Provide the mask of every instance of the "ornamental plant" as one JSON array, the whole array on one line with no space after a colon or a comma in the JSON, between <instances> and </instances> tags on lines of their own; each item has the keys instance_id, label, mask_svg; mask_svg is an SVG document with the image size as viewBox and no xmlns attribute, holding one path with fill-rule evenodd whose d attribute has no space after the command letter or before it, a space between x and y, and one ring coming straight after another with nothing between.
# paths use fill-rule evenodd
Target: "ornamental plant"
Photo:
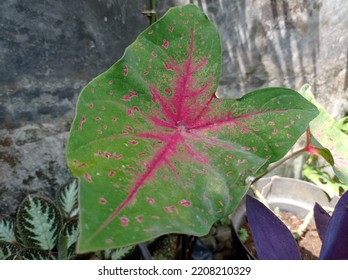
<instances>
[{"instance_id":1,"label":"ornamental plant","mask_svg":"<svg viewBox=\"0 0 348 280\"><path fill-rule=\"evenodd\" d=\"M77 103L76 115L72 125L67 147L67 162L72 174L80 179L79 199L80 203L80 235L77 247L78 252L95 251L137 244L171 232L199 236L207 234L214 222L230 214L235 208L248 189L246 182L248 176L258 176L264 173L269 164L282 158L306 130L308 124L318 113L317 108L294 90L283 88L265 88L249 93L238 99L221 99L217 90L221 71L221 46L218 30L194 4L170 9L163 17L144 31L126 50L122 58L109 69L90 82L82 91Z\"/></svg>"},{"instance_id":2,"label":"ornamental plant","mask_svg":"<svg viewBox=\"0 0 348 280\"><path fill-rule=\"evenodd\" d=\"M248 220L256 249L259 259L268 260L300 260L301 257L298 246L290 231L276 215L262 203L251 196L247 196L246 205ZM322 241L322 247L320 253L319 259L324 260L329 260L348 259L348 192L345 192L337 203L331 217L317 202L314 207L314 217L319 236Z\"/></svg>"},{"instance_id":3,"label":"ornamental plant","mask_svg":"<svg viewBox=\"0 0 348 280\"><path fill-rule=\"evenodd\" d=\"M28 195L21 203L18 208L15 219L8 216L0 216L0 260L8 259L27 260L52 260L56 259L65 260L69 260L84 257L76 255L76 243L79 235L78 216L79 209L77 196L78 194L78 181L73 179L59 188L56 199L52 200L42 196L34 195ZM120 259L133 251L134 247L124 247L122 248L93 252L93 258L106 260L111 259Z\"/></svg>"}]
</instances>

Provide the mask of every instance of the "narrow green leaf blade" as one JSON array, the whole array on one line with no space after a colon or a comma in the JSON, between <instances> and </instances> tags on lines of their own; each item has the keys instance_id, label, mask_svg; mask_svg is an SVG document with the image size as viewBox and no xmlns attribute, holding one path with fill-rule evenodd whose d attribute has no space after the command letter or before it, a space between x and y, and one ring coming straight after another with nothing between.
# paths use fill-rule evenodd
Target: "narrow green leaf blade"
<instances>
[{"instance_id":1,"label":"narrow green leaf blade","mask_svg":"<svg viewBox=\"0 0 348 280\"><path fill-rule=\"evenodd\" d=\"M79 235L79 230L78 219L76 218L72 219L65 223L60 233L59 241L64 240L65 240L64 244L63 245L60 241L59 246L59 250L63 249L66 253L66 259L73 259L77 256L76 249L76 245ZM64 246L64 248L61 247Z\"/></svg>"},{"instance_id":2,"label":"narrow green leaf blade","mask_svg":"<svg viewBox=\"0 0 348 280\"><path fill-rule=\"evenodd\" d=\"M77 215L79 210L78 201L78 178L74 178L60 188L57 193L57 197L58 205L66 218L71 218Z\"/></svg>"}]
</instances>

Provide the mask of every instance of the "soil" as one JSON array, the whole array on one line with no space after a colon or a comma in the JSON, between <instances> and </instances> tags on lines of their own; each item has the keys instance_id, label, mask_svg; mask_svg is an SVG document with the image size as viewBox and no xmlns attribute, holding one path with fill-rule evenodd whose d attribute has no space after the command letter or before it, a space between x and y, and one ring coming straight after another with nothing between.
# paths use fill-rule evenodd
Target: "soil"
<instances>
[{"instance_id":1,"label":"soil","mask_svg":"<svg viewBox=\"0 0 348 280\"><path fill-rule=\"evenodd\" d=\"M299 246L300 254L301 252L302 259L307 260L318 260L322 243L316 229L314 225L310 224L307 228L303 235L296 240ZM296 231L301 224L303 223L303 219L296 216L290 213L282 212L277 212L276 214L284 223L291 231ZM251 254L257 258L256 250L253 242L251 233L247 222L243 227L247 230L248 234L248 238L244 244L248 249L251 253Z\"/></svg>"}]
</instances>

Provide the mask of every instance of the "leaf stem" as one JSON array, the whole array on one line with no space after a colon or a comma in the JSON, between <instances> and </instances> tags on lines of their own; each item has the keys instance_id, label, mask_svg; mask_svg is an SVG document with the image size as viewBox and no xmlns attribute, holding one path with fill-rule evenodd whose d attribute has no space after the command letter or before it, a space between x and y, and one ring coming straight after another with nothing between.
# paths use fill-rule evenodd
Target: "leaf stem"
<instances>
[{"instance_id":1,"label":"leaf stem","mask_svg":"<svg viewBox=\"0 0 348 280\"><path fill-rule=\"evenodd\" d=\"M294 158L301 154L301 153L306 151L307 147L307 145L305 145L305 146L299 149L285 157L284 157L280 160L277 162L271 167L263 174L259 176L258 176L252 180L250 185L254 184L257 181L277 168L285 162L289 160L290 159Z\"/></svg>"}]
</instances>

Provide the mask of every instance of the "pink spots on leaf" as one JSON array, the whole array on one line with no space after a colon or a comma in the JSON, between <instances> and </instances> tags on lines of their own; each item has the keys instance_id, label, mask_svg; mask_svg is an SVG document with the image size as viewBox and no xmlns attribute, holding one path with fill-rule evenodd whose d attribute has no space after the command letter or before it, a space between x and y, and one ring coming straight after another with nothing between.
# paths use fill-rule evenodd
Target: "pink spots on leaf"
<instances>
[{"instance_id":1,"label":"pink spots on leaf","mask_svg":"<svg viewBox=\"0 0 348 280\"><path fill-rule=\"evenodd\" d=\"M287 138L289 139L293 136L291 134L287 134Z\"/></svg>"},{"instance_id":2,"label":"pink spots on leaf","mask_svg":"<svg viewBox=\"0 0 348 280\"><path fill-rule=\"evenodd\" d=\"M135 131L134 130L133 127L129 126L124 126L125 129L131 132Z\"/></svg>"},{"instance_id":3,"label":"pink spots on leaf","mask_svg":"<svg viewBox=\"0 0 348 280\"><path fill-rule=\"evenodd\" d=\"M275 127L274 130L272 132L273 135L275 135L279 132L278 131Z\"/></svg>"},{"instance_id":4,"label":"pink spots on leaf","mask_svg":"<svg viewBox=\"0 0 348 280\"><path fill-rule=\"evenodd\" d=\"M169 41L168 41L164 39L163 42L162 46L166 49L168 49L169 45Z\"/></svg>"},{"instance_id":5,"label":"pink spots on leaf","mask_svg":"<svg viewBox=\"0 0 348 280\"><path fill-rule=\"evenodd\" d=\"M170 26L169 31L172 32L173 32L174 28L173 26Z\"/></svg>"},{"instance_id":6,"label":"pink spots on leaf","mask_svg":"<svg viewBox=\"0 0 348 280\"><path fill-rule=\"evenodd\" d=\"M270 148L266 145L264 149L266 151L270 150L268 149Z\"/></svg>"},{"instance_id":7,"label":"pink spots on leaf","mask_svg":"<svg viewBox=\"0 0 348 280\"><path fill-rule=\"evenodd\" d=\"M123 72L124 76L128 76L128 66L124 66L123 68Z\"/></svg>"},{"instance_id":8,"label":"pink spots on leaf","mask_svg":"<svg viewBox=\"0 0 348 280\"><path fill-rule=\"evenodd\" d=\"M291 126L287 125L283 127L285 128L286 129L287 129Z\"/></svg>"},{"instance_id":9,"label":"pink spots on leaf","mask_svg":"<svg viewBox=\"0 0 348 280\"><path fill-rule=\"evenodd\" d=\"M160 217L155 215L154 215L152 216L151 217L151 218L156 220L160 220Z\"/></svg>"},{"instance_id":10,"label":"pink spots on leaf","mask_svg":"<svg viewBox=\"0 0 348 280\"><path fill-rule=\"evenodd\" d=\"M242 133L240 134L245 134L250 132L249 129L243 127L240 132Z\"/></svg>"},{"instance_id":11,"label":"pink spots on leaf","mask_svg":"<svg viewBox=\"0 0 348 280\"><path fill-rule=\"evenodd\" d=\"M290 123L293 125L295 121L293 119L289 121L291 122Z\"/></svg>"},{"instance_id":12,"label":"pink spots on leaf","mask_svg":"<svg viewBox=\"0 0 348 280\"><path fill-rule=\"evenodd\" d=\"M277 143L275 143L275 146L278 148L281 146Z\"/></svg>"},{"instance_id":13,"label":"pink spots on leaf","mask_svg":"<svg viewBox=\"0 0 348 280\"><path fill-rule=\"evenodd\" d=\"M84 116L83 115L79 124L79 130L83 130L82 129L83 124L86 122L86 117Z\"/></svg>"},{"instance_id":14,"label":"pink spots on leaf","mask_svg":"<svg viewBox=\"0 0 348 280\"><path fill-rule=\"evenodd\" d=\"M93 108L95 106L93 105L95 104L92 103L88 104L89 109L90 108Z\"/></svg>"},{"instance_id":15,"label":"pink spots on leaf","mask_svg":"<svg viewBox=\"0 0 348 280\"><path fill-rule=\"evenodd\" d=\"M155 201L153 198L148 198L150 197L146 198L147 202L152 205L153 203L154 205Z\"/></svg>"},{"instance_id":16,"label":"pink spots on leaf","mask_svg":"<svg viewBox=\"0 0 348 280\"><path fill-rule=\"evenodd\" d=\"M109 92L110 95L113 95L113 91L111 89Z\"/></svg>"},{"instance_id":17,"label":"pink spots on leaf","mask_svg":"<svg viewBox=\"0 0 348 280\"><path fill-rule=\"evenodd\" d=\"M157 54L153 51L152 50L151 54L153 57L157 57Z\"/></svg>"},{"instance_id":18,"label":"pink spots on leaf","mask_svg":"<svg viewBox=\"0 0 348 280\"><path fill-rule=\"evenodd\" d=\"M150 73L148 71L144 71L143 73L144 75L148 75Z\"/></svg>"},{"instance_id":19,"label":"pink spots on leaf","mask_svg":"<svg viewBox=\"0 0 348 280\"><path fill-rule=\"evenodd\" d=\"M106 199L101 197L100 199L99 197L99 203L103 205L107 203L107 200Z\"/></svg>"},{"instance_id":20,"label":"pink spots on leaf","mask_svg":"<svg viewBox=\"0 0 348 280\"><path fill-rule=\"evenodd\" d=\"M248 150L252 149L248 146L242 146L242 150L250 151Z\"/></svg>"},{"instance_id":21,"label":"pink spots on leaf","mask_svg":"<svg viewBox=\"0 0 348 280\"><path fill-rule=\"evenodd\" d=\"M111 81L110 79L109 84L112 85L113 83L112 79Z\"/></svg>"},{"instance_id":22,"label":"pink spots on leaf","mask_svg":"<svg viewBox=\"0 0 348 280\"><path fill-rule=\"evenodd\" d=\"M116 173L115 171L110 171L108 174L109 177L114 177Z\"/></svg>"},{"instance_id":23,"label":"pink spots on leaf","mask_svg":"<svg viewBox=\"0 0 348 280\"><path fill-rule=\"evenodd\" d=\"M102 130L98 129L97 132L97 133L101 135L103 133Z\"/></svg>"},{"instance_id":24,"label":"pink spots on leaf","mask_svg":"<svg viewBox=\"0 0 348 280\"><path fill-rule=\"evenodd\" d=\"M253 151L256 153L257 152L257 148L255 147L253 147Z\"/></svg>"},{"instance_id":25,"label":"pink spots on leaf","mask_svg":"<svg viewBox=\"0 0 348 280\"><path fill-rule=\"evenodd\" d=\"M136 145L139 143L135 140L128 140L128 142L132 145Z\"/></svg>"},{"instance_id":26,"label":"pink spots on leaf","mask_svg":"<svg viewBox=\"0 0 348 280\"><path fill-rule=\"evenodd\" d=\"M192 205L192 203L190 201L183 199L178 203L182 206L187 207L188 207Z\"/></svg>"},{"instance_id":27,"label":"pink spots on leaf","mask_svg":"<svg viewBox=\"0 0 348 280\"><path fill-rule=\"evenodd\" d=\"M171 65L170 65L166 62L164 62L164 67L165 65L166 70L170 71L174 71L174 67Z\"/></svg>"},{"instance_id":28,"label":"pink spots on leaf","mask_svg":"<svg viewBox=\"0 0 348 280\"><path fill-rule=\"evenodd\" d=\"M144 156L148 154L145 152L141 152L137 154L139 155L137 156Z\"/></svg>"},{"instance_id":29,"label":"pink spots on leaf","mask_svg":"<svg viewBox=\"0 0 348 280\"><path fill-rule=\"evenodd\" d=\"M175 206L168 206L164 207L165 212L167 212L169 214L174 213L172 212L178 213L177 207Z\"/></svg>"},{"instance_id":30,"label":"pink spots on leaf","mask_svg":"<svg viewBox=\"0 0 348 280\"><path fill-rule=\"evenodd\" d=\"M88 182L92 182L92 178L89 173L85 173L84 176L85 180Z\"/></svg>"},{"instance_id":31,"label":"pink spots on leaf","mask_svg":"<svg viewBox=\"0 0 348 280\"><path fill-rule=\"evenodd\" d=\"M105 242L107 244L111 244L112 243L112 239L106 239Z\"/></svg>"},{"instance_id":32,"label":"pink spots on leaf","mask_svg":"<svg viewBox=\"0 0 348 280\"><path fill-rule=\"evenodd\" d=\"M132 109L130 109L128 108L126 112L127 116L130 116L134 114Z\"/></svg>"},{"instance_id":33,"label":"pink spots on leaf","mask_svg":"<svg viewBox=\"0 0 348 280\"><path fill-rule=\"evenodd\" d=\"M164 91L166 94L171 95L172 93L170 89L169 88L165 88Z\"/></svg>"},{"instance_id":34,"label":"pink spots on leaf","mask_svg":"<svg viewBox=\"0 0 348 280\"><path fill-rule=\"evenodd\" d=\"M122 217L121 220L121 224L123 227L127 227L129 223L129 219L126 217Z\"/></svg>"},{"instance_id":35,"label":"pink spots on leaf","mask_svg":"<svg viewBox=\"0 0 348 280\"><path fill-rule=\"evenodd\" d=\"M261 129L255 127L252 129L256 132L260 130Z\"/></svg>"},{"instance_id":36,"label":"pink spots on leaf","mask_svg":"<svg viewBox=\"0 0 348 280\"><path fill-rule=\"evenodd\" d=\"M122 97L121 100L125 101L129 101L133 98L139 95L138 94L138 93L134 91L131 91L131 93Z\"/></svg>"},{"instance_id":37,"label":"pink spots on leaf","mask_svg":"<svg viewBox=\"0 0 348 280\"><path fill-rule=\"evenodd\" d=\"M143 217L142 216L138 216L136 219L138 223L142 223L143 221Z\"/></svg>"},{"instance_id":38,"label":"pink spots on leaf","mask_svg":"<svg viewBox=\"0 0 348 280\"><path fill-rule=\"evenodd\" d=\"M116 116L115 118L114 116L112 119L113 122L116 122L117 120Z\"/></svg>"},{"instance_id":39,"label":"pink spots on leaf","mask_svg":"<svg viewBox=\"0 0 348 280\"><path fill-rule=\"evenodd\" d=\"M100 117L96 117L95 119L96 121L100 121L102 119Z\"/></svg>"},{"instance_id":40,"label":"pink spots on leaf","mask_svg":"<svg viewBox=\"0 0 348 280\"><path fill-rule=\"evenodd\" d=\"M189 20L184 20L184 24L186 25L189 24Z\"/></svg>"},{"instance_id":41,"label":"pink spots on leaf","mask_svg":"<svg viewBox=\"0 0 348 280\"><path fill-rule=\"evenodd\" d=\"M273 126L275 125L275 122L274 121L270 121L269 120L268 125Z\"/></svg>"}]
</instances>

